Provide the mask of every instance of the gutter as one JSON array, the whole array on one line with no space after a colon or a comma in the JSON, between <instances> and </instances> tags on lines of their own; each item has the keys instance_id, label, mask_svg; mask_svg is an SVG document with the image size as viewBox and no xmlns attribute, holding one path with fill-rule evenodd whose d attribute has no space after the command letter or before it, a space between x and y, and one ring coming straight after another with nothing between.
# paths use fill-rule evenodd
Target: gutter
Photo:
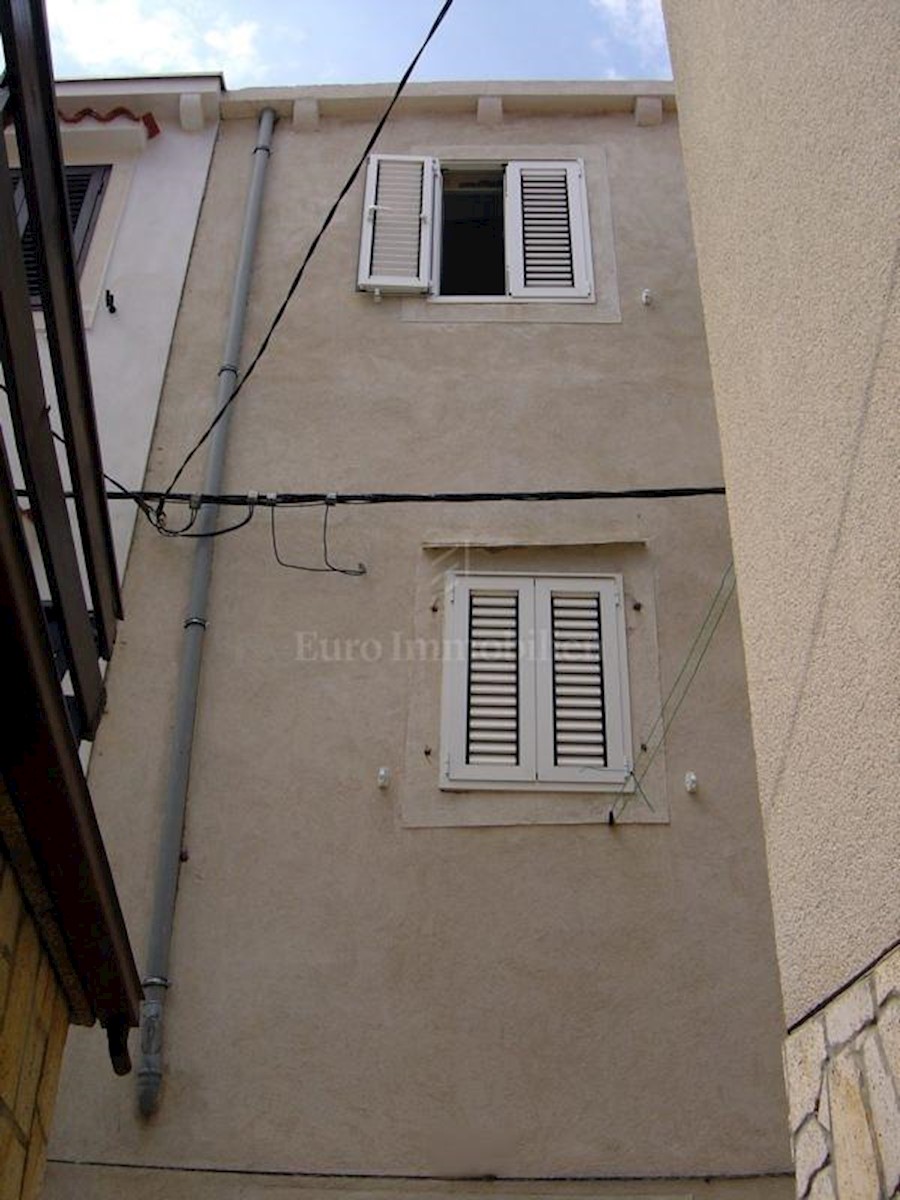
<instances>
[{"instance_id":1,"label":"gutter","mask_svg":"<svg viewBox=\"0 0 900 1200\"><path fill-rule=\"evenodd\" d=\"M184 631L169 768L159 846L140 1026L140 1062L137 1072L139 1110L144 1117L152 1116L159 1107L163 1072L164 1012L166 993L171 984L169 965L201 667L206 628L214 544L211 538L218 516L218 504L203 504L198 515L190 598ZM217 388L216 413L226 405L235 386L264 187L275 117L272 107L261 113L233 288L233 294ZM211 434L203 493L215 494L221 491L232 410L228 409Z\"/></svg>"}]
</instances>

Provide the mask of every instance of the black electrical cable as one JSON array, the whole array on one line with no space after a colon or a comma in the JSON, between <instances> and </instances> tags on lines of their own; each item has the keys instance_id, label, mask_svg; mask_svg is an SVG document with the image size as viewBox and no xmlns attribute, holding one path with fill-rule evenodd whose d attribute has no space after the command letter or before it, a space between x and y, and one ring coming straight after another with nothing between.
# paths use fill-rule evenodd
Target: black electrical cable
<instances>
[{"instance_id":1,"label":"black electrical cable","mask_svg":"<svg viewBox=\"0 0 900 1200\"><path fill-rule=\"evenodd\" d=\"M254 503L249 503L248 511L243 519L229 526L207 532L189 533L193 520L189 524L185 530L172 532L170 536L194 538L215 538L240 529L248 525L255 515L256 507Z\"/></svg>"},{"instance_id":2,"label":"black electrical cable","mask_svg":"<svg viewBox=\"0 0 900 1200\"><path fill-rule=\"evenodd\" d=\"M118 493L112 494L116 498L123 498L133 500L149 519L152 517L152 511L140 493L131 490L107 473L103 471L103 478L117 489ZM57 441L65 447L66 443L64 437L51 427L51 434ZM107 498L110 498L111 493L107 493ZM8 394L7 389L3 387L4 391Z\"/></svg>"},{"instance_id":3,"label":"black electrical cable","mask_svg":"<svg viewBox=\"0 0 900 1200\"><path fill-rule=\"evenodd\" d=\"M335 565L330 561L328 550L328 517L332 502L326 499L322 505L324 509L322 532L322 543L324 566L313 566L289 562L281 558L277 542L275 514L277 505L272 504L270 508L270 526L272 549L277 563L285 568L314 573L337 573L350 576L360 576L367 573L365 565L361 562L357 568L342 568ZM290 507L317 507L320 505L298 504Z\"/></svg>"},{"instance_id":4,"label":"black electrical cable","mask_svg":"<svg viewBox=\"0 0 900 1200\"><path fill-rule=\"evenodd\" d=\"M382 505L399 504L525 502L536 503L617 500L643 500L693 498L726 495L726 488L721 485L689 487L527 491L495 492L491 491L418 493L272 493L260 492L254 502L262 507L294 507L332 505ZM108 500L130 499L152 503L164 498L171 503L209 504L244 507L251 503L250 493L213 494L146 490L123 494L107 492ZM27 494L23 489L19 494Z\"/></svg>"},{"instance_id":5,"label":"black electrical cable","mask_svg":"<svg viewBox=\"0 0 900 1200\"><path fill-rule=\"evenodd\" d=\"M204 444L253 373L264 354L321 240L331 223L342 201L349 192L423 53L453 4L453 0L445 0L438 14L420 47L404 73L388 105L367 142L363 151L309 246L303 259L293 278L286 294L256 352L226 401L222 405L199 439L183 460L157 505L157 517L161 512L162 507L189 463Z\"/></svg>"}]
</instances>

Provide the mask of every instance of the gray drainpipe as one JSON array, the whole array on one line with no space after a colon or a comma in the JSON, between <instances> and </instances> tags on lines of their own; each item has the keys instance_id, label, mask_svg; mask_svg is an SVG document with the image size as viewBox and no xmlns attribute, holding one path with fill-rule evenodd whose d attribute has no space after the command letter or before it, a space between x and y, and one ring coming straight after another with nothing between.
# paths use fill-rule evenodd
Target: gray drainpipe
<instances>
[{"instance_id":1,"label":"gray drainpipe","mask_svg":"<svg viewBox=\"0 0 900 1200\"><path fill-rule=\"evenodd\" d=\"M185 625L166 793L160 837L146 973L143 983L145 998L141 1006L140 1063L137 1072L139 1112L148 1117L157 1111L163 1071L163 1024L165 993L170 984L168 972L181 853L194 728L207 613L214 543L210 537L201 537L196 541L188 614ZM267 164L270 155L275 113L267 108L261 114L245 213L222 363L218 377L216 412L226 403L235 385ZM206 494L220 493L231 413L230 408L211 433L204 488ZM216 504L201 507L195 529L200 534L212 532L219 512Z\"/></svg>"}]
</instances>

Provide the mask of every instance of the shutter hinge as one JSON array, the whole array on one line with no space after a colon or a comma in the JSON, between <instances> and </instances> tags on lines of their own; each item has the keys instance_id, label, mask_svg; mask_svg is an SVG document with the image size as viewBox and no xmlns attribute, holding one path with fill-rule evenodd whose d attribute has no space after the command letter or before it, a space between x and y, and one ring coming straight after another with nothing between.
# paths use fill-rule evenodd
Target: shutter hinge
<instances>
[{"instance_id":1,"label":"shutter hinge","mask_svg":"<svg viewBox=\"0 0 900 1200\"><path fill-rule=\"evenodd\" d=\"M450 764L451 762L449 753L446 757L444 767L445 765L445 774L448 779L450 778Z\"/></svg>"},{"instance_id":2,"label":"shutter hinge","mask_svg":"<svg viewBox=\"0 0 900 1200\"><path fill-rule=\"evenodd\" d=\"M455 604L456 592L456 584L454 581L450 586L449 593L449 597L451 605Z\"/></svg>"}]
</instances>

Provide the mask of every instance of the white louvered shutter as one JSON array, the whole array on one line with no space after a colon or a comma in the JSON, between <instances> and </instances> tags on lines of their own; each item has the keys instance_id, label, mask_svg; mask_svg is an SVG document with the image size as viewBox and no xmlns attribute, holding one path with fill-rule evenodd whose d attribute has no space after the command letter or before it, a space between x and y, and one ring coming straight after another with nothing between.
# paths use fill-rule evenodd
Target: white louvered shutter
<instances>
[{"instance_id":1,"label":"white louvered shutter","mask_svg":"<svg viewBox=\"0 0 900 1200\"><path fill-rule=\"evenodd\" d=\"M426 292L430 286L432 250L432 229L436 160L428 157L373 155L369 160L366 179L358 279L359 289L392 292Z\"/></svg>"},{"instance_id":2,"label":"white louvered shutter","mask_svg":"<svg viewBox=\"0 0 900 1200\"><path fill-rule=\"evenodd\" d=\"M592 783L624 782L630 757L627 677L620 581L615 577L587 579L561 578L536 580L535 619L541 653L537 663L537 773L540 781Z\"/></svg>"},{"instance_id":3,"label":"white louvered shutter","mask_svg":"<svg viewBox=\"0 0 900 1200\"><path fill-rule=\"evenodd\" d=\"M534 780L534 657L531 649L533 621L533 580L499 576L453 577L447 587L448 634L444 670L444 730L442 774L449 780Z\"/></svg>"},{"instance_id":4,"label":"white louvered shutter","mask_svg":"<svg viewBox=\"0 0 900 1200\"><path fill-rule=\"evenodd\" d=\"M505 235L509 294L514 297L568 300L593 298L593 278L583 165L580 161L517 161L508 163L506 170Z\"/></svg>"}]
</instances>

